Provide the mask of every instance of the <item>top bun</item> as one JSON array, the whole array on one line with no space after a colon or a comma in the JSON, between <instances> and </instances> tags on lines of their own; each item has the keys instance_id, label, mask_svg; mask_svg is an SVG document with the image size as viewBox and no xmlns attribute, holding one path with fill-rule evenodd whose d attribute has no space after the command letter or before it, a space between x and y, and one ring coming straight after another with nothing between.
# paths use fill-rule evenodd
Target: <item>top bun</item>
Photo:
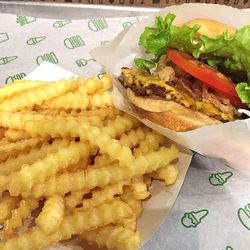
<instances>
[{"instance_id":1,"label":"top bun","mask_svg":"<svg viewBox=\"0 0 250 250\"><path fill-rule=\"evenodd\" d=\"M197 35L205 35L211 38L216 38L222 34L226 29L228 32L229 37L233 36L236 30L232 27L228 25L221 23L211 19L199 18L196 19L193 19L185 23L187 26L192 27L197 24L201 26L197 33L199 34Z\"/></svg>"}]
</instances>

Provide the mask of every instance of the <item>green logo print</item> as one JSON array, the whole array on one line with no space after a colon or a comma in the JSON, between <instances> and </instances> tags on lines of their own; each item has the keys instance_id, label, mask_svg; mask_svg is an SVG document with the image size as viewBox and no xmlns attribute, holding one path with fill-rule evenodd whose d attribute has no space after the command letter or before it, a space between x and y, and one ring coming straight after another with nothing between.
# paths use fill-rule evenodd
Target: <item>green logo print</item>
<instances>
[{"instance_id":1,"label":"green logo print","mask_svg":"<svg viewBox=\"0 0 250 250\"><path fill-rule=\"evenodd\" d=\"M37 64L40 65L43 61L47 61L54 64L58 64L59 62L59 61L55 53L53 52L49 52L51 53L48 53L38 56L36 59Z\"/></svg>"},{"instance_id":2,"label":"green logo print","mask_svg":"<svg viewBox=\"0 0 250 250\"><path fill-rule=\"evenodd\" d=\"M53 23L53 25L54 28L61 28L67 25L67 24L71 23L71 20L59 20Z\"/></svg>"},{"instance_id":3,"label":"green logo print","mask_svg":"<svg viewBox=\"0 0 250 250\"><path fill-rule=\"evenodd\" d=\"M122 25L124 29L129 28L135 24L141 21L140 20L138 17L136 19L138 20L134 22L129 21L123 22Z\"/></svg>"},{"instance_id":4,"label":"green logo print","mask_svg":"<svg viewBox=\"0 0 250 250\"><path fill-rule=\"evenodd\" d=\"M87 62L94 61L95 63L95 59L78 59L75 61L77 66L79 67L83 67L87 65L89 63Z\"/></svg>"},{"instance_id":5,"label":"green logo print","mask_svg":"<svg viewBox=\"0 0 250 250\"><path fill-rule=\"evenodd\" d=\"M19 57L17 56L11 56L7 57L4 57L0 58L0 65L4 65L10 63L10 62L15 60Z\"/></svg>"},{"instance_id":6,"label":"green logo print","mask_svg":"<svg viewBox=\"0 0 250 250\"><path fill-rule=\"evenodd\" d=\"M249 203L242 208L239 208L237 213L238 217L238 218L241 223L246 229L250 231L250 203Z\"/></svg>"},{"instance_id":7,"label":"green logo print","mask_svg":"<svg viewBox=\"0 0 250 250\"><path fill-rule=\"evenodd\" d=\"M7 33L0 33L0 43L2 43L10 39L9 38L9 37Z\"/></svg>"},{"instance_id":8,"label":"green logo print","mask_svg":"<svg viewBox=\"0 0 250 250\"><path fill-rule=\"evenodd\" d=\"M37 20L36 19L35 17L18 16L17 15L16 22L22 26L29 24Z\"/></svg>"},{"instance_id":9,"label":"green logo print","mask_svg":"<svg viewBox=\"0 0 250 250\"><path fill-rule=\"evenodd\" d=\"M97 74L97 76L100 80L105 74L105 72Z\"/></svg>"},{"instance_id":10,"label":"green logo print","mask_svg":"<svg viewBox=\"0 0 250 250\"><path fill-rule=\"evenodd\" d=\"M35 45L46 39L46 36L43 36L39 37L33 37L29 38L26 42L28 45Z\"/></svg>"},{"instance_id":11,"label":"green logo print","mask_svg":"<svg viewBox=\"0 0 250 250\"><path fill-rule=\"evenodd\" d=\"M124 29L127 28L131 27L132 25L133 27L133 23L129 21L125 21L127 22L122 23Z\"/></svg>"},{"instance_id":12,"label":"green logo print","mask_svg":"<svg viewBox=\"0 0 250 250\"><path fill-rule=\"evenodd\" d=\"M223 186L233 174L231 171L225 171L227 172L218 173L214 173L210 175L209 180L210 184L214 186Z\"/></svg>"},{"instance_id":13,"label":"green logo print","mask_svg":"<svg viewBox=\"0 0 250 250\"><path fill-rule=\"evenodd\" d=\"M224 249L227 250L234 250L231 246L228 246Z\"/></svg>"},{"instance_id":14,"label":"green logo print","mask_svg":"<svg viewBox=\"0 0 250 250\"><path fill-rule=\"evenodd\" d=\"M103 41L101 41L101 45L105 45L109 43L111 41L105 40Z\"/></svg>"},{"instance_id":15,"label":"green logo print","mask_svg":"<svg viewBox=\"0 0 250 250\"><path fill-rule=\"evenodd\" d=\"M197 211L193 211L185 213L181 219L181 222L183 226L187 228L192 228L190 227L196 228L208 214L210 212L206 209L204 209Z\"/></svg>"},{"instance_id":16,"label":"green logo print","mask_svg":"<svg viewBox=\"0 0 250 250\"><path fill-rule=\"evenodd\" d=\"M14 82L15 80L19 80L23 79L26 75L23 71L22 73L15 74L15 75L8 76L5 80L5 82L6 84Z\"/></svg>"},{"instance_id":17,"label":"green logo print","mask_svg":"<svg viewBox=\"0 0 250 250\"><path fill-rule=\"evenodd\" d=\"M64 42L65 47L69 49L75 49L81 47L85 45L85 43L81 37L80 35L75 35L77 36L73 36L65 39Z\"/></svg>"},{"instance_id":18,"label":"green logo print","mask_svg":"<svg viewBox=\"0 0 250 250\"><path fill-rule=\"evenodd\" d=\"M96 32L104 29L108 28L108 25L105 19L101 18L96 18L94 19L90 19L88 23L88 25L89 29Z\"/></svg>"}]
</instances>

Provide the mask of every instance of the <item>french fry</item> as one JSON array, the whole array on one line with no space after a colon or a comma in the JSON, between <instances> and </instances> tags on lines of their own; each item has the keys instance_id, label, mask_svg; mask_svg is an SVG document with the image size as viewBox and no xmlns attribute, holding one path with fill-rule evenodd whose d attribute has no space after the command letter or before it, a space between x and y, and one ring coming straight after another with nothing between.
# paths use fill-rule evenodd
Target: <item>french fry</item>
<instances>
[{"instance_id":1,"label":"french fry","mask_svg":"<svg viewBox=\"0 0 250 250\"><path fill-rule=\"evenodd\" d=\"M137 120L132 117L127 115L122 115L124 116L118 116L113 120L109 121L107 125L106 126L102 128L102 132L106 133L112 137L113 138L118 138L124 133L128 131L133 128L137 128L139 125L139 124L138 120Z\"/></svg>"},{"instance_id":2,"label":"french fry","mask_svg":"<svg viewBox=\"0 0 250 250\"><path fill-rule=\"evenodd\" d=\"M72 142L69 146L58 150L58 152L48 154L44 159L39 160L32 164L23 165L20 171L15 172L11 173L10 178L9 184L8 184L7 188L11 194L15 196L23 192L27 192L36 184L44 182L49 177L55 176L59 170L65 169L71 164L77 163L80 159L89 155L89 146L84 143L77 143Z\"/></svg>"},{"instance_id":3,"label":"french fry","mask_svg":"<svg viewBox=\"0 0 250 250\"><path fill-rule=\"evenodd\" d=\"M38 207L38 201L32 198L30 198L26 200L24 199L19 202L18 208L15 209L11 211L11 216L9 219L4 222L4 227L2 231L0 231L0 237L4 238L7 237L7 238L11 236L13 234L14 230L19 228L23 225L23 221L31 216L31 212L36 208Z\"/></svg>"},{"instance_id":4,"label":"french fry","mask_svg":"<svg viewBox=\"0 0 250 250\"><path fill-rule=\"evenodd\" d=\"M5 137L4 137L0 139L0 148L2 145L6 145L10 143L8 139Z\"/></svg>"},{"instance_id":5,"label":"french fry","mask_svg":"<svg viewBox=\"0 0 250 250\"><path fill-rule=\"evenodd\" d=\"M90 78L86 80L80 77L75 81L79 84L78 90L82 93L86 93L86 92L91 95L95 94L96 93L100 93L108 89L112 86L112 82L110 77L106 74L100 79L99 79L96 77Z\"/></svg>"},{"instance_id":6,"label":"french fry","mask_svg":"<svg viewBox=\"0 0 250 250\"><path fill-rule=\"evenodd\" d=\"M99 155L95 157L94 165L95 167L96 168L108 165L113 165L114 163L118 163L118 162L111 159L110 159L109 155L105 154L101 154L103 155Z\"/></svg>"},{"instance_id":7,"label":"french fry","mask_svg":"<svg viewBox=\"0 0 250 250\"><path fill-rule=\"evenodd\" d=\"M64 201L62 197L57 195L50 197L46 200L44 207L39 215L35 220L38 227L42 229L45 234L49 235L55 233L63 220L64 216Z\"/></svg>"},{"instance_id":8,"label":"french fry","mask_svg":"<svg viewBox=\"0 0 250 250\"><path fill-rule=\"evenodd\" d=\"M139 217L142 212L143 208L142 207L142 203L140 199L137 199L135 198L133 193L129 187L125 187L124 190L123 194L120 196L121 200L125 202L129 205L136 216L137 217Z\"/></svg>"},{"instance_id":9,"label":"french fry","mask_svg":"<svg viewBox=\"0 0 250 250\"><path fill-rule=\"evenodd\" d=\"M144 175L143 178L144 183L148 186L146 187L150 187L152 183L152 178L147 174L148 175Z\"/></svg>"},{"instance_id":10,"label":"french fry","mask_svg":"<svg viewBox=\"0 0 250 250\"><path fill-rule=\"evenodd\" d=\"M95 77L85 80L80 78L48 83L22 80L0 90L0 221L4 226L0 232L0 236L7 241L0 242L0 250L31 250L40 249L62 240L67 240L73 235L78 235L109 249L134 250L138 249L140 244L140 236L136 229L137 219L143 211L142 200L149 198L150 194L148 189L153 179L163 180L167 186L175 182L178 174L178 167L172 163L178 158L178 149L174 146L167 148L161 146L164 141L162 136L143 125L136 119L116 109L112 103L112 93L108 91L112 84L111 78L107 74L101 79ZM36 214L34 227L31 213L34 208ZM28 229L23 226L26 219L31 222ZM46 200L42 207L42 200Z\"/></svg>"},{"instance_id":11,"label":"french fry","mask_svg":"<svg viewBox=\"0 0 250 250\"><path fill-rule=\"evenodd\" d=\"M150 196L150 192L148 192L147 187L143 180L143 176L139 176L141 177L136 177L132 179L132 183L129 187L132 193L133 198L140 200L143 200L149 197Z\"/></svg>"},{"instance_id":12,"label":"french fry","mask_svg":"<svg viewBox=\"0 0 250 250\"><path fill-rule=\"evenodd\" d=\"M125 185L129 185L131 181L129 180L125 180L117 183L111 184L106 186L102 189L98 190L94 190L91 192L92 196L91 198L87 199L83 199L82 203L82 207L79 209L84 209L94 207L104 202L106 202L112 200L113 200L115 195L118 195L123 193L123 188Z\"/></svg>"},{"instance_id":13,"label":"french fry","mask_svg":"<svg viewBox=\"0 0 250 250\"><path fill-rule=\"evenodd\" d=\"M101 89L97 92L105 91L111 88L112 86L112 82L111 78L108 74L104 74L102 78L100 79L103 83L103 85L102 89Z\"/></svg>"},{"instance_id":14,"label":"french fry","mask_svg":"<svg viewBox=\"0 0 250 250\"><path fill-rule=\"evenodd\" d=\"M4 100L0 105L0 110L3 111L17 111L23 109L23 108L32 107L35 105L40 105L45 101L50 99L64 94L75 89L77 86L76 81L75 83L74 78L70 78L68 81L64 80L58 81L55 85L55 83L46 84L40 88L36 88L22 92L19 94L9 99Z\"/></svg>"},{"instance_id":15,"label":"french fry","mask_svg":"<svg viewBox=\"0 0 250 250\"><path fill-rule=\"evenodd\" d=\"M128 218L133 214L130 208L126 203L119 201L111 201L113 202L101 204L100 206L86 210L79 211L71 215L65 216L60 226L57 231L53 235L48 235L40 229L38 228L28 231L17 237L13 237L4 243L0 243L0 250L8 250L12 249L19 250L34 250L42 248L61 240L65 239L69 239L72 235L84 233L82 232L93 229L99 226L105 225L113 223L122 218Z\"/></svg>"},{"instance_id":16,"label":"french fry","mask_svg":"<svg viewBox=\"0 0 250 250\"><path fill-rule=\"evenodd\" d=\"M4 135L10 142L14 142L25 139L29 139L30 137L30 135L26 132L22 130L8 129L7 129L4 134Z\"/></svg>"},{"instance_id":17,"label":"french fry","mask_svg":"<svg viewBox=\"0 0 250 250\"><path fill-rule=\"evenodd\" d=\"M40 114L33 114L17 112L14 113L10 112L4 112L0 111L0 126L7 128L20 130L24 130L24 123L30 120L34 121L35 120L40 120L48 118L47 116ZM52 118L54 117L49 117Z\"/></svg>"},{"instance_id":18,"label":"french fry","mask_svg":"<svg viewBox=\"0 0 250 250\"><path fill-rule=\"evenodd\" d=\"M91 156L88 158L88 157L80 159L80 161L78 163L69 165L66 169L68 172L74 172L80 169L87 169L87 168L89 164L89 159ZM60 173L66 171L64 170L60 171L57 173L60 174Z\"/></svg>"},{"instance_id":19,"label":"french fry","mask_svg":"<svg viewBox=\"0 0 250 250\"><path fill-rule=\"evenodd\" d=\"M83 110L79 112L77 112L73 110L70 113L70 115L74 117L75 116L84 116L82 117L96 116L100 117L103 120L112 120L118 115L122 115L121 111L118 110L113 107L108 107L104 108L88 110Z\"/></svg>"},{"instance_id":20,"label":"french fry","mask_svg":"<svg viewBox=\"0 0 250 250\"><path fill-rule=\"evenodd\" d=\"M97 93L93 95L88 97L88 109L98 108L111 107L113 105L112 100L112 96L111 92L107 91L104 92L99 94L100 93Z\"/></svg>"},{"instance_id":21,"label":"french fry","mask_svg":"<svg viewBox=\"0 0 250 250\"><path fill-rule=\"evenodd\" d=\"M85 232L80 236L87 240L87 241L91 243L97 243L98 247L100 248L107 247L107 249L128 250L136 250L139 248L140 244L140 237L139 232L135 232L133 231L118 225L106 225L108 226L101 227L91 231Z\"/></svg>"},{"instance_id":22,"label":"french fry","mask_svg":"<svg viewBox=\"0 0 250 250\"><path fill-rule=\"evenodd\" d=\"M125 228L133 231L136 231L137 221L136 222L137 218L137 217L133 210L133 208L131 208L133 212L133 216L130 217L132 218L123 218L118 221L117 220L117 225L120 225Z\"/></svg>"},{"instance_id":23,"label":"french fry","mask_svg":"<svg viewBox=\"0 0 250 250\"><path fill-rule=\"evenodd\" d=\"M164 141L164 137L158 133L154 131L150 132L148 132L145 137L145 139L141 141L138 147L133 150L133 154L136 156L142 155L152 151L157 150Z\"/></svg>"},{"instance_id":24,"label":"french fry","mask_svg":"<svg viewBox=\"0 0 250 250\"><path fill-rule=\"evenodd\" d=\"M137 146L141 140L145 139L146 134L145 134L144 130L140 127L135 130L134 129L130 130L128 134L123 133L120 139L120 143L121 141L122 146L126 146L131 148Z\"/></svg>"},{"instance_id":25,"label":"french fry","mask_svg":"<svg viewBox=\"0 0 250 250\"><path fill-rule=\"evenodd\" d=\"M157 151L136 158L131 166L123 167L119 166L119 164L115 164L111 166L105 166L96 168L92 167L85 170L79 170L75 172L71 173L65 173L59 176L50 179L45 183L39 184L34 186L30 192L23 193L24 197L29 197L29 196L37 198L43 196L49 196L55 194L55 193L63 195L71 191L75 192L81 190L83 191L92 189L96 187L103 187L107 185L138 176L141 176L148 173L165 166L178 157L178 150L174 145L169 148L161 148Z\"/></svg>"},{"instance_id":26,"label":"french fry","mask_svg":"<svg viewBox=\"0 0 250 250\"><path fill-rule=\"evenodd\" d=\"M88 140L90 144L94 146L99 147L101 153L108 153L112 159L116 159L120 161L122 165L127 165L131 163L134 159L132 152L129 147L121 146L119 140L112 139L109 135L97 127L92 127L89 123L67 117L62 121L58 122L56 121L27 121L25 125L25 130L32 135L38 136L67 137L80 137L84 141ZM112 128L110 126L110 131L120 133L126 129L127 124L119 123L120 127Z\"/></svg>"},{"instance_id":27,"label":"french fry","mask_svg":"<svg viewBox=\"0 0 250 250\"><path fill-rule=\"evenodd\" d=\"M27 119L25 123L25 130L29 133L34 137L50 137L48 136L55 137L79 137L81 133L85 134L85 130L91 131L92 128L89 126L95 126L102 125L98 123L102 123L100 118L96 116L84 117L86 118L78 117L80 118L66 117L60 117L53 119L40 119L33 120ZM113 120L109 121L107 125L101 128L102 132L103 133L107 134L113 138L121 136L124 132L128 131L132 128L138 127L139 123L137 120L127 115L122 116L118 116ZM87 139L86 134L84 138L82 134L83 139ZM95 119L97 121L91 121Z\"/></svg>"},{"instance_id":28,"label":"french fry","mask_svg":"<svg viewBox=\"0 0 250 250\"><path fill-rule=\"evenodd\" d=\"M2 196L2 191L3 193L6 189L7 185L9 181L9 180L8 176L4 175L0 175L0 196Z\"/></svg>"},{"instance_id":29,"label":"french fry","mask_svg":"<svg viewBox=\"0 0 250 250\"><path fill-rule=\"evenodd\" d=\"M5 128L0 127L0 140L3 138L6 130Z\"/></svg>"},{"instance_id":30,"label":"french fry","mask_svg":"<svg viewBox=\"0 0 250 250\"><path fill-rule=\"evenodd\" d=\"M25 153L27 152L21 153L16 157L14 156L9 158L4 162L0 163L0 174L4 175L8 175L12 173L12 172L19 171L24 164L32 164L37 160L44 158L48 153L53 153L58 152L59 148L63 148L67 146L69 144L69 140L65 139L61 140L57 139L55 140L54 140L52 144L50 144L46 142L40 147L42 148L34 148L27 153Z\"/></svg>"},{"instance_id":31,"label":"french fry","mask_svg":"<svg viewBox=\"0 0 250 250\"><path fill-rule=\"evenodd\" d=\"M48 102L44 104L44 108L45 107L49 109L53 109L68 110L84 110L88 107L89 103L89 99L86 92L85 94L83 93L78 92L74 91L76 92L70 92L62 96L57 97Z\"/></svg>"},{"instance_id":32,"label":"french fry","mask_svg":"<svg viewBox=\"0 0 250 250\"><path fill-rule=\"evenodd\" d=\"M16 81L15 84L9 84L0 89L0 103L4 100L8 98L10 98L17 94L26 91L24 90L29 90L35 88L46 85L47 83L39 81L33 81L24 80L20 81Z\"/></svg>"},{"instance_id":33,"label":"french fry","mask_svg":"<svg viewBox=\"0 0 250 250\"><path fill-rule=\"evenodd\" d=\"M4 223L4 221L10 218L12 210L14 210L17 206L18 201L19 203L20 197L11 197L8 193L4 193L2 197L1 199L0 197L0 224Z\"/></svg>"},{"instance_id":34,"label":"french fry","mask_svg":"<svg viewBox=\"0 0 250 250\"><path fill-rule=\"evenodd\" d=\"M170 164L157 170L149 174L153 179L162 180L164 181L166 186L168 186L174 184L178 176L179 172L179 170L177 166L172 164Z\"/></svg>"},{"instance_id":35,"label":"french fry","mask_svg":"<svg viewBox=\"0 0 250 250\"><path fill-rule=\"evenodd\" d=\"M71 211L75 209L78 205L82 204L83 199L84 195L89 193L89 190L85 191L81 191L73 192L69 195L64 198L65 206L65 207Z\"/></svg>"},{"instance_id":36,"label":"french fry","mask_svg":"<svg viewBox=\"0 0 250 250\"><path fill-rule=\"evenodd\" d=\"M40 144L42 144L43 140L42 142L39 138L29 138L31 139L26 139L18 141L14 143L10 143L2 145L0 145L0 160L4 160L11 156L15 156L19 154L21 152L29 152L30 149Z\"/></svg>"}]
</instances>

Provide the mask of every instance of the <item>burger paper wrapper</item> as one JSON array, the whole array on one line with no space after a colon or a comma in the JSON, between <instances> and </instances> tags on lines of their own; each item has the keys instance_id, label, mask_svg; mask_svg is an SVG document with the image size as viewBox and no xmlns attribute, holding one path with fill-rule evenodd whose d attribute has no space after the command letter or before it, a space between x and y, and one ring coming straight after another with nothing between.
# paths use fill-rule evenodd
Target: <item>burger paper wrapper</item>
<instances>
[{"instance_id":1,"label":"burger paper wrapper","mask_svg":"<svg viewBox=\"0 0 250 250\"><path fill-rule=\"evenodd\" d=\"M141 216L138 220L138 229L141 236L142 244L149 240L152 235L156 230L163 222L169 210L173 205L176 199L182 185L192 158L190 151L182 147L178 146L181 151L178 163L179 168L180 172L175 184L168 187L166 187L162 182L154 181L150 189L152 197L143 203L143 212ZM71 76L76 76L68 71L62 68L48 62L44 62L26 77L26 79L33 80L52 81L56 81L62 78L68 79ZM63 242L64 243L58 243L53 246L46 248L46 250L53 250L58 249L63 250L67 250L71 249L76 250L82 250L80 249L88 250L89 248L84 247L82 242L76 238L76 239ZM168 140L166 140L166 146L171 142Z\"/></svg>"},{"instance_id":2,"label":"burger paper wrapper","mask_svg":"<svg viewBox=\"0 0 250 250\"><path fill-rule=\"evenodd\" d=\"M240 120L223 124L207 126L187 132L175 132L151 122L146 119L142 119L129 102L125 89L116 79L120 74L121 67L133 67L133 61L135 57L150 58L138 44L139 38L145 27L154 25L155 17L159 15L163 17L170 12L174 13L176 17L174 24L180 24L195 18L210 18L237 28L250 23L250 13L229 7L211 4L185 4L178 6L173 6L165 8L153 15L148 17L129 29L122 32L110 43L104 46L92 50L91 55L100 63L101 63L108 73L112 75L114 79L114 102L116 107L140 119L143 123L174 141L186 147L203 155L218 158L230 166L249 175L250 175L250 119Z\"/></svg>"}]
</instances>

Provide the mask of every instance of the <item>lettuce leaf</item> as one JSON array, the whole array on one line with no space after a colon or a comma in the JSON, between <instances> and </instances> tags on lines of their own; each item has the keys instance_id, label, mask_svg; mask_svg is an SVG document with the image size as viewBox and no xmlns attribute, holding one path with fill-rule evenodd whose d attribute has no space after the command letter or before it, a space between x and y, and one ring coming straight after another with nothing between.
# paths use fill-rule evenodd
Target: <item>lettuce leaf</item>
<instances>
[{"instance_id":1,"label":"lettuce leaf","mask_svg":"<svg viewBox=\"0 0 250 250\"><path fill-rule=\"evenodd\" d=\"M137 67L142 70L146 69L144 66L150 62L151 68L156 65L160 57L166 53L168 47L178 49L186 52L191 54L200 48L202 44L197 44L194 39L195 35L199 28L198 24L191 28L185 25L179 27L172 25L175 15L170 12L164 19L160 16L156 17L155 23L155 27L146 27L144 31L141 35L139 41L140 45L146 49L146 53L152 53L155 57L150 60L144 60L147 62L143 63L143 59L141 57L139 61L137 57L134 62Z\"/></svg>"},{"instance_id":2,"label":"lettuce leaf","mask_svg":"<svg viewBox=\"0 0 250 250\"><path fill-rule=\"evenodd\" d=\"M250 84L243 82L238 84L237 83L236 90L236 91L238 94L243 103L246 103L250 108Z\"/></svg>"},{"instance_id":3,"label":"lettuce leaf","mask_svg":"<svg viewBox=\"0 0 250 250\"><path fill-rule=\"evenodd\" d=\"M198 25L191 27L185 25L179 26L174 26L173 21L175 18L175 14L170 13L164 18L158 16L156 18L154 27L146 27L139 40L139 44L145 48L146 53L150 53L154 55L154 58L150 60L145 60L141 58L136 58L134 62L139 69L145 70L154 68L160 57L166 54L168 48L173 48L192 54L195 58L199 59L213 67L218 69L226 75L232 78L237 83L243 81L248 83L240 83L238 89L238 93L242 101L249 104L250 92L248 88L250 83L250 25L247 25L236 31L232 37L228 36L227 30L220 36L216 38L210 38L204 35L200 36L199 42L196 38L200 26Z\"/></svg>"},{"instance_id":4,"label":"lettuce leaf","mask_svg":"<svg viewBox=\"0 0 250 250\"><path fill-rule=\"evenodd\" d=\"M236 31L233 37L229 38L226 31L219 37L217 39L213 39L206 36L201 36L200 39L202 43L203 47L199 52L200 59L208 62L212 66L217 67L221 67L226 69L230 72L231 71L243 71L246 75L250 70L250 25L248 25ZM213 64L210 63L213 62Z\"/></svg>"}]
</instances>

